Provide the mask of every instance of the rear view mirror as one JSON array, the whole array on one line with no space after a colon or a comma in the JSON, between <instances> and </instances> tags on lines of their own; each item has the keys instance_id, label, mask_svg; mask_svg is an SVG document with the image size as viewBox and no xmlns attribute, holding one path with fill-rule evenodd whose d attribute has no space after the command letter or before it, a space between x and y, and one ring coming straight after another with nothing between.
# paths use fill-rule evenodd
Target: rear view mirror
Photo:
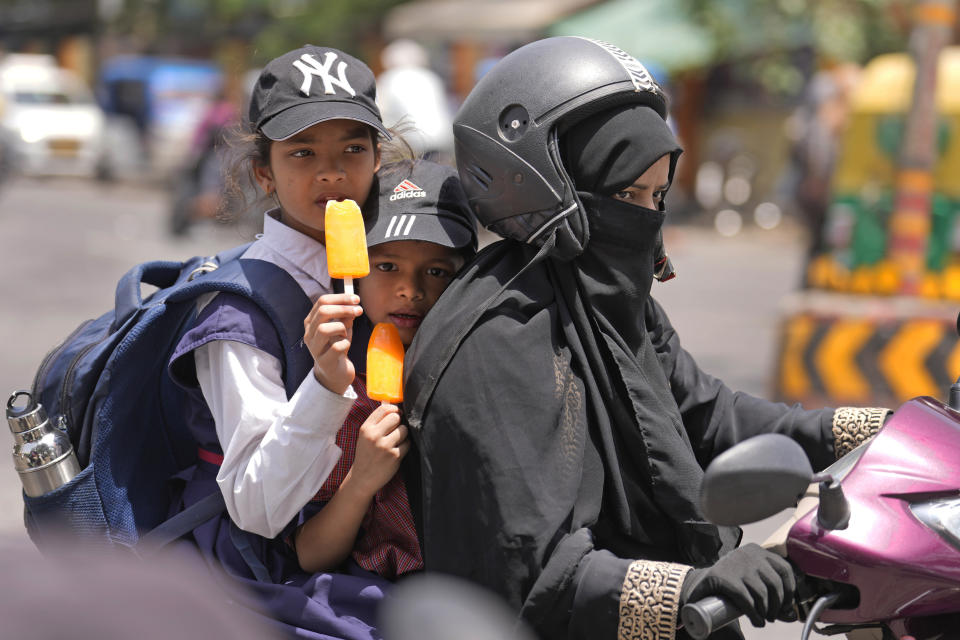
<instances>
[{"instance_id":1,"label":"rear view mirror","mask_svg":"<svg viewBox=\"0 0 960 640\"><path fill-rule=\"evenodd\" d=\"M804 451L795 441L781 434L763 434L749 439L726 451L713 460L706 470L701 485L701 506L707 519L717 525L738 525L751 523L773 515L784 509L795 506L811 482L813 471Z\"/></svg>"}]
</instances>

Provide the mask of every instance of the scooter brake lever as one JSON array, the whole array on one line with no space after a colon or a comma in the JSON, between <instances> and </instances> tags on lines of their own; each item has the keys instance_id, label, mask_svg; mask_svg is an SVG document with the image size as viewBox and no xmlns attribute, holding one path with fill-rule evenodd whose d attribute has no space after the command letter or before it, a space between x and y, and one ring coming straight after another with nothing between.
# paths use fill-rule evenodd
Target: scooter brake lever
<instances>
[{"instance_id":1,"label":"scooter brake lever","mask_svg":"<svg viewBox=\"0 0 960 640\"><path fill-rule=\"evenodd\" d=\"M810 633L813 631L815 622L819 619L820 614L826 609L831 607L840 597L840 593L832 593L820 596L811 608L806 620L802 631L801 640L809 640Z\"/></svg>"}]
</instances>

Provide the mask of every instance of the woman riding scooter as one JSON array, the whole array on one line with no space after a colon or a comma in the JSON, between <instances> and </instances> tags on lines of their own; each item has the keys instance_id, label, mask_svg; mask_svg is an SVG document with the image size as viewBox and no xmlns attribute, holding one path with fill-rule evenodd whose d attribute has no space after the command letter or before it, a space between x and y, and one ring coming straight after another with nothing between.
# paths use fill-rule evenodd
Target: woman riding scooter
<instances>
[{"instance_id":1,"label":"woman riding scooter","mask_svg":"<svg viewBox=\"0 0 960 640\"><path fill-rule=\"evenodd\" d=\"M614 46L582 38L558 37L531 43L509 54L481 79L461 108L454 123L457 162L463 185L481 222L507 239L485 249L454 281L425 320L408 354L405 409L420 458L422 540L426 569L463 576L496 591L545 638L673 638L677 633L677 612L686 601L719 594L737 603L755 625L792 615L793 573L785 560L752 544L735 550L741 531L706 523L697 500L702 469L713 457L745 438L764 432L783 432L802 444L815 469L824 467L882 426L887 409L805 411L735 392L701 370L682 346L663 308L650 297L652 282L673 277L659 230L665 218L665 199L681 149L666 124L666 96L640 63ZM716 637L739 638L739 629L726 627Z\"/></svg>"}]
</instances>

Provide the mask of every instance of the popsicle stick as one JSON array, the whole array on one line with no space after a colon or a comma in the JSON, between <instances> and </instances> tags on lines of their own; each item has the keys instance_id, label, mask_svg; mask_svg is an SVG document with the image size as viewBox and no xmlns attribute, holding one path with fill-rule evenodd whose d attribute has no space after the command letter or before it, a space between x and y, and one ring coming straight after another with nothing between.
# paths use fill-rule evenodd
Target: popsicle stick
<instances>
[{"instance_id":1,"label":"popsicle stick","mask_svg":"<svg viewBox=\"0 0 960 640\"><path fill-rule=\"evenodd\" d=\"M344 289L344 293L350 295L354 294L353 277L343 277Z\"/></svg>"}]
</instances>

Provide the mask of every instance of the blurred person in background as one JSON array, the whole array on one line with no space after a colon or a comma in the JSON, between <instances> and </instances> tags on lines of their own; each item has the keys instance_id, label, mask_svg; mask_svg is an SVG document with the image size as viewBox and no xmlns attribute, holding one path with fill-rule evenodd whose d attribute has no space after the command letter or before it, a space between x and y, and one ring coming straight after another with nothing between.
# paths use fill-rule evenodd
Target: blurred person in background
<instances>
[{"instance_id":1,"label":"blurred person in background","mask_svg":"<svg viewBox=\"0 0 960 640\"><path fill-rule=\"evenodd\" d=\"M174 190L174 200L170 215L170 231L175 235L184 235L196 221L214 219L220 209L224 195L225 177L224 171L228 157L225 134L240 123L240 111L244 96L235 83L227 82L210 105L195 130L187 163Z\"/></svg>"},{"instance_id":2,"label":"blurred person in background","mask_svg":"<svg viewBox=\"0 0 960 640\"><path fill-rule=\"evenodd\" d=\"M801 103L786 122L787 135L791 142L790 165L785 178L786 190L798 208L809 234L808 256L812 258L823 250L823 227L830 204L832 179L839 151L840 140L849 112L851 94L859 79L861 69L855 64L844 64L828 70L821 70L813 75L804 93Z\"/></svg>"},{"instance_id":3,"label":"blurred person in background","mask_svg":"<svg viewBox=\"0 0 960 640\"><path fill-rule=\"evenodd\" d=\"M148 55L119 55L105 58L100 66L97 87L100 102L112 122L112 136L118 138L110 143L112 153L119 154L112 168L122 174L165 180L176 179L187 164L197 126L225 83L224 74L219 65L211 60Z\"/></svg>"},{"instance_id":4,"label":"blurred person in background","mask_svg":"<svg viewBox=\"0 0 960 640\"><path fill-rule=\"evenodd\" d=\"M443 162L452 162L453 154L452 114L446 89L442 78L429 67L427 51L417 42L407 39L399 39L390 43L382 52L381 61L385 70L377 79L379 108L388 127L398 127L416 153L428 159Z\"/></svg>"}]
</instances>

